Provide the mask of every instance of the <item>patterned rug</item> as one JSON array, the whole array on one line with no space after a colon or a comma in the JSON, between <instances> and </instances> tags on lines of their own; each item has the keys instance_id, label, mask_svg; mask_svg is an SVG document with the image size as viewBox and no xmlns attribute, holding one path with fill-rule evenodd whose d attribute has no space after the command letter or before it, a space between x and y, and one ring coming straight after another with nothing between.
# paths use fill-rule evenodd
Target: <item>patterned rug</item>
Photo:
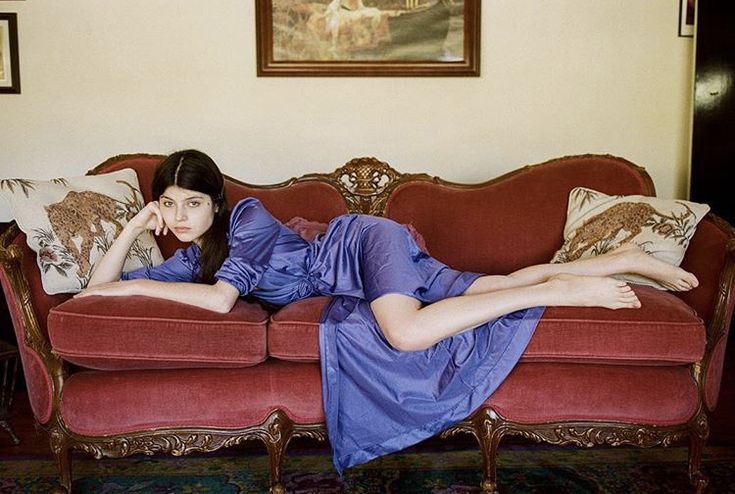
<instances>
[{"instance_id":1,"label":"patterned rug","mask_svg":"<svg viewBox=\"0 0 735 494\"><path fill-rule=\"evenodd\" d=\"M583 450L529 446L512 446L501 449L498 472L501 493L535 493L554 494L591 493L668 494L693 492L687 478L687 453L684 447L644 449L626 448L606 448ZM466 494L479 492L481 459L478 450L417 451L389 456L349 470L342 479L335 474L327 450L289 450L284 467L287 492L297 494L379 494ZM111 460L94 460L82 454L75 454L73 462L74 492L81 494L145 493L188 494L211 493L266 493L268 484L268 461L264 453L250 449L242 451L229 450L210 455L135 457ZM48 458L3 458L0 452L0 494L19 493L47 493L55 485L57 474L54 462ZM709 493L735 493L735 448L712 448L705 450L704 469L710 479Z\"/></svg>"}]
</instances>

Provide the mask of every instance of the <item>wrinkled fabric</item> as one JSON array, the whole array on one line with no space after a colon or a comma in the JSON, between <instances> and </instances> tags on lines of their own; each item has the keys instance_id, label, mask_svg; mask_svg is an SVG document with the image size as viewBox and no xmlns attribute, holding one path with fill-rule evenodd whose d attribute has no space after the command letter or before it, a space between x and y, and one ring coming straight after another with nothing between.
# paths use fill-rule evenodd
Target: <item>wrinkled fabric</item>
<instances>
[{"instance_id":1,"label":"wrinkled fabric","mask_svg":"<svg viewBox=\"0 0 735 494\"><path fill-rule=\"evenodd\" d=\"M400 352L392 348L384 338L370 308L370 303L385 294L396 293L407 295L429 304L448 297L461 295L481 274L453 270L421 250L405 227L385 218L353 214L339 216L330 223L325 233L308 242L275 219L257 199L249 198L238 203L232 211L228 238L230 255L215 276L237 288L242 296L251 294L266 302L280 306L308 297L327 295L333 297L322 315L320 323L320 356L325 416L336 468L340 473L346 468L409 446L434 435L468 416L486 400L510 372L524 351L543 312L543 308L538 307L513 313L444 340L421 352ZM147 278L163 280L194 281L199 268L199 248L193 245L157 267L126 273L124 279Z\"/></svg>"},{"instance_id":2,"label":"wrinkled fabric","mask_svg":"<svg viewBox=\"0 0 735 494\"><path fill-rule=\"evenodd\" d=\"M340 474L344 469L410 446L435 435L472 414L497 388L514 367L524 350L544 310L539 307L513 313L468 331L441 341L425 351L415 352L400 352L393 349L384 338L366 301L350 297L339 297L334 299L323 315L320 336L323 393L328 433L333 449L335 467Z\"/></svg>"}]
</instances>

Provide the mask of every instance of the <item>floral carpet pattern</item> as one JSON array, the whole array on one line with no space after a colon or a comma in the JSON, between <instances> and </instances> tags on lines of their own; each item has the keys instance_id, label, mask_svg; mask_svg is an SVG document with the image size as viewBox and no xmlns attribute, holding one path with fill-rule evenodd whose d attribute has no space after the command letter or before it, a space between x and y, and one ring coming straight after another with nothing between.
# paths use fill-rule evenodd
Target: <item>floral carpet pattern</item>
<instances>
[{"instance_id":1,"label":"floral carpet pattern","mask_svg":"<svg viewBox=\"0 0 735 494\"><path fill-rule=\"evenodd\" d=\"M585 494L589 493L670 494L693 492L687 478L687 451L682 447L649 449L618 448L586 450L517 446L501 449L498 470L501 493ZM333 472L328 451L289 451L284 466L284 476L287 492L297 494L467 494L480 492L481 459L478 450L460 450L437 452L415 452L392 455L349 470L340 478ZM74 493L84 494L149 493L163 494L266 493L268 485L268 462L265 454L230 450L207 456L172 457L161 456L106 460L94 460L82 454L73 456ZM48 458L4 458L0 450L0 494L21 493L48 493L56 484L57 474L54 462ZM710 479L709 493L735 493L735 448L712 448L705 450L704 469Z\"/></svg>"}]
</instances>

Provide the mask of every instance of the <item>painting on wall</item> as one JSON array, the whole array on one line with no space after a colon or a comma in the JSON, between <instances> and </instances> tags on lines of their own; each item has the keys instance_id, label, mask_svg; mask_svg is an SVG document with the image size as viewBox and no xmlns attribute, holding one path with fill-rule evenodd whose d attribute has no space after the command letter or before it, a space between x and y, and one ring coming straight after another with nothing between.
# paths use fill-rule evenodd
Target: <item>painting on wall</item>
<instances>
[{"instance_id":1,"label":"painting on wall","mask_svg":"<svg viewBox=\"0 0 735 494\"><path fill-rule=\"evenodd\" d=\"M256 0L257 41L257 71L259 76L479 76L480 0Z\"/></svg>"},{"instance_id":2,"label":"painting on wall","mask_svg":"<svg viewBox=\"0 0 735 494\"><path fill-rule=\"evenodd\" d=\"M680 5L679 20L679 36L686 37L693 37L694 33L695 11L695 4L696 0L679 0Z\"/></svg>"},{"instance_id":3,"label":"painting on wall","mask_svg":"<svg viewBox=\"0 0 735 494\"><path fill-rule=\"evenodd\" d=\"M13 13L0 13L0 93L20 93L20 80L18 54L17 14Z\"/></svg>"}]
</instances>

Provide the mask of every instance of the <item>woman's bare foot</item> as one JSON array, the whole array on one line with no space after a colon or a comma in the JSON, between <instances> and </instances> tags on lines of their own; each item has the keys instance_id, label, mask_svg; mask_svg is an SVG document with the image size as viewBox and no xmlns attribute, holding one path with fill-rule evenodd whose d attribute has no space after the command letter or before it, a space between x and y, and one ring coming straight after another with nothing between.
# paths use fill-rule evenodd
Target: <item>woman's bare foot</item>
<instances>
[{"instance_id":1,"label":"woman's bare foot","mask_svg":"<svg viewBox=\"0 0 735 494\"><path fill-rule=\"evenodd\" d=\"M626 282L607 277L570 275L566 274L560 274L551 277L547 282L554 293L555 301L546 305L569 306L580 306L603 307L611 309L630 308L639 308L641 304L632 288Z\"/></svg>"},{"instance_id":2,"label":"woman's bare foot","mask_svg":"<svg viewBox=\"0 0 735 494\"><path fill-rule=\"evenodd\" d=\"M611 260L617 258L621 266L622 273L638 274L654 280L667 289L673 291L688 291L698 286L698 281L695 275L677 266L672 265L658 259L646 253L638 246L632 243L627 243L604 255L610 256Z\"/></svg>"}]
</instances>

